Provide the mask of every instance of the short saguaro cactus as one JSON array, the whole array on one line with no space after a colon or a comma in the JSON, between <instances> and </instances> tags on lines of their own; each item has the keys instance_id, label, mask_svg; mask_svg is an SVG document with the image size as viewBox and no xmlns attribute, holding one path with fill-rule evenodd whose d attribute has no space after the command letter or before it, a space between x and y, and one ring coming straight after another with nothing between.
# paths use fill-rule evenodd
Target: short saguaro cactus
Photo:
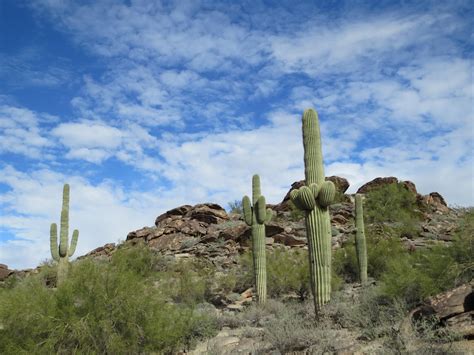
<instances>
[{"instance_id":1,"label":"short saguaro cactus","mask_svg":"<svg viewBox=\"0 0 474 355\"><path fill-rule=\"evenodd\" d=\"M252 249L254 272L254 277L258 303L263 304L266 300L267 291L266 282L267 278L266 275L265 232L265 224L271 220L272 216L272 209L266 209L266 204L265 197L261 195L260 180L259 175L254 175L252 179L252 202L248 196L244 196L242 202L244 219L247 225L251 226L252 238Z\"/></svg>"},{"instance_id":2,"label":"short saguaro cactus","mask_svg":"<svg viewBox=\"0 0 474 355\"><path fill-rule=\"evenodd\" d=\"M58 263L57 280L57 284L60 285L67 276L69 265L69 258L74 254L77 244L79 232L76 228L73 232L70 246L68 241L69 223L69 196L70 188L68 184L65 184L63 188L63 198L61 214L60 229L60 241L58 247L58 240L57 227L56 223L51 223L50 234L50 246L52 258Z\"/></svg>"},{"instance_id":3,"label":"short saguaro cactus","mask_svg":"<svg viewBox=\"0 0 474 355\"><path fill-rule=\"evenodd\" d=\"M306 216L305 220L308 243L311 287L314 299L316 316L322 306L330 300L331 290L331 231L328 207L333 201L335 196L335 185L330 181L325 181L322 153L319 119L316 110L309 109L304 112L302 119L303 127L304 161L305 167L305 186L291 191L290 198L297 208L305 211Z\"/></svg>"}]
</instances>

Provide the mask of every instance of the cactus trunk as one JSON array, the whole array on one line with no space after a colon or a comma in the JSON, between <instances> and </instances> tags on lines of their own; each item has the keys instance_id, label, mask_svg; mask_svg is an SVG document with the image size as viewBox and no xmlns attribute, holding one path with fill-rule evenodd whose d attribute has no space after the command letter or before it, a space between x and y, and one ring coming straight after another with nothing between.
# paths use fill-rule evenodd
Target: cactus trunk
<instances>
[{"instance_id":1,"label":"cactus trunk","mask_svg":"<svg viewBox=\"0 0 474 355\"><path fill-rule=\"evenodd\" d=\"M60 236L59 247L58 244L57 225L55 223L51 224L50 235L50 247L52 258L58 263L57 270L57 285L60 285L64 281L67 276L69 265L69 257L73 255L76 247L79 233L78 230L74 230L70 246L68 241L69 219L69 193L70 189L68 184L65 184L63 190L63 200L61 213Z\"/></svg>"},{"instance_id":2,"label":"cactus trunk","mask_svg":"<svg viewBox=\"0 0 474 355\"><path fill-rule=\"evenodd\" d=\"M242 203L243 207L244 219L247 225L251 226L252 244L252 251L254 271L254 279L258 303L262 304L266 302L267 291L266 282L266 274L265 233L265 223L269 222L272 216L272 213L270 209L266 209L266 204L264 196L261 195L260 183L260 179L258 175L254 175L252 179L252 205L248 196L244 196Z\"/></svg>"},{"instance_id":3,"label":"cactus trunk","mask_svg":"<svg viewBox=\"0 0 474 355\"><path fill-rule=\"evenodd\" d=\"M311 289L314 299L315 311L318 315L321 306L330 300L331 288L331 232L328 206L332 203L335 193L335 187L333 183L325 180L322 155L319 119L316 111L309 109L303 113L303 137L306 186L302 187L291 194L292 200L297 207L306 211L306 225L309 253Z\"/></svg>"},{"instance_id":4,"label":"cactus trunk","mask_svg":"<svg viewBox=\"0 0 474 355\"><path fill-rule=\"evenodd\" d=\"M267 290L266 265L265 242L265 224L256 224L252 226L252 247L253 257L254 273L256 290L258 302L262 304L266 302Z\"/></svg>"},{"instance_id":5,"label":"cactus trunk","mask_svg":"<svg viewBox=\"0 0 474 355\"><path fill-rule=\"evenodd\" d=\"M364 227L363 213L363 209L362 194L356 194L355 197L356 223L356 238L355 240L358 263L358 267L360 282L364 284L367 282L367 254L366 241Z\"/></svg>"}]
</instances>

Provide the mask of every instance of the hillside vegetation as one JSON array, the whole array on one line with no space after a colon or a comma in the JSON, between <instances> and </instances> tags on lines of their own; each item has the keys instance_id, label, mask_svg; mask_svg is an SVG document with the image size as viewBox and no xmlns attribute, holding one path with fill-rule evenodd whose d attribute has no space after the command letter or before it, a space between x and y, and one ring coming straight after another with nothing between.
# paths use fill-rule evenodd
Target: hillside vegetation
<instances>
[{"instance_id":1,"label":"hillside vegetation","mask_svg":"<svg viewBox=\"0 0 474 355\"><path fill-rule=\"evenodd\" d=\"M451 343L460 336L425 320L420 321L413 332L403 332L401 326L408 311L421 303L424 299L472 280L474 268L473 257L474 209L464 209L452 243L434 243L427 248L407 249L400 240L414 233L422 212L418 210L413 195L398 185L389 185L366 194L365 208L369 285L358 285L357 262L354 240L349 238L342 247L333 252L332 298L316 321L311 299L307 250L300 248L273 248L267 252L268 302L264 305L249 304L236 311L224 307L238 298L253 285L252 258L249 252L241 254L238 264L224 271L203 258L183 259L164 255L142 243L122 243L108 260L86 258L73 262L66 280L57 286L56 266L51 262L45 262L39 273L25 278L10 277L0 289L0 354L49 354L53 353L122 354L154 353L169 354L191 349L204 342L208 353L221 353L215 342L206 342L223 329L238 330L240 337L252 339L254 353L301 351L308 349L313 353L335 352L339 349L359 344L369 353L430 353L455 351Z\"/></svg>"}]
</instances>

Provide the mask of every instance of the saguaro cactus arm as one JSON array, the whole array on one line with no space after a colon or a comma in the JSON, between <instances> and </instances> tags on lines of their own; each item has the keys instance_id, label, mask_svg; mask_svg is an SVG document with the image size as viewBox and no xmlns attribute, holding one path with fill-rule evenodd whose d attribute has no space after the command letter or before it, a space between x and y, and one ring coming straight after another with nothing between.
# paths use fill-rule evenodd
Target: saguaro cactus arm
<instances>
[{"instance_id":1,"label":"saguaro cactus arm","mask_svg":"<svg viewBox=\"0 0 474 355\"><path fill-rule=\"evenodd\" d=\"M72 236L71 243L68 249L68 256L71 257L74 253L76 249L79 233L79 232L76 228L73 232Z\"/></svg>"},{"instance_id":2,"label":"saguaro cactus arm","mask_svg":"<svg viewBox=\"0 0 474 355\"><path fill-rule=\"evenodd\" d=\"M56 223L52 223L50 229L50 249L53 260L58 261L59 261L58 243L57 238L57 227Z\"/></svg>"},{"instance_id":3,"label":"saguaro cactus arm","mask_svg":"<svg viewBox=\"0 0 474 355\"><path fill-rule=\"evenodd\" d=\"M248 196L244 196L242 202L243 214L245 223L250 226L252 225L253 213L251 202L249 197Z\"/></svg>"}]
</instances>

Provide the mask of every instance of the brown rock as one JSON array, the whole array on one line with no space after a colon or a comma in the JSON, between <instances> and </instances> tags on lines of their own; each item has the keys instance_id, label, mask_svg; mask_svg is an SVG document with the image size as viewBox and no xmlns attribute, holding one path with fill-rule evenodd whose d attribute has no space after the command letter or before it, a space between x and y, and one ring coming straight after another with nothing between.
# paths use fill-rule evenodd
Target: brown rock
<instances>
[{"instance_id":1,"label":"brown rock","mask_svg":"<svg viewBox=\"0 0 474 355\"><path fill-rule=\"evenodd\" d=\"M397 183L398 183L398 179L395 177L378 177L368 182L360 187L357 191L357 193L366 193L370 191L386 185Z\"/></svg>"},{"instance_id":2,"label":"brown rock","mask_svg":"<svg viewBox=\"0 0 474 355\"><path fill-rule=\"evenodd\" d=\"M418 197L418 203L427 207L431 210L438 211L445 213L449 212L450 210L447 206L447 205L442 195L437 192L431 192L430 194L422 196L420 194Z\"/></svg>"},{"instance_id":3,"label":"brown rock","mask_svg":"<svg viewBox=\"0 0 474 355\"><path fill-rule=\"evenodd\" d=\"M273 237L275 242L289 246L296 246L305 245L308 243L307 242L306 238L298 237L292 234L283 233L279 233L281 234L278 234Z\"/></svg>"},{"instance_id":4,"label":"brown rock","mask_svg":"<svg viewBox=\"0 0 474 355\"><path fill-rule=\"evenodd\" d=\"M142 227L144 228L128 233L126 240L139 239L144 239L146 240L149 235L153 233L153 228L147 227Z\"/></svg>"},{"instance_id":5,"label":"brown rock","mask_svg":"<svg viewBox=\"0 0 474 355\"><path fill-rule=\"evenodd\" d=\"M413 182L406 180L407 181L403 181L404 187L406 188L414 194L418 194L415 184Z\"/></svg>"},{"instance_id":6,"label":"brown rock","mask_svg":"<svg viewBox=\"0 0 474 355\"><path fill-rule=\"evenodd\" d=\"M187 212L185 216L194 219L204 222L208 224L214 224L219 223L225 220L228 220L229 218L226 212L222 207L217 204L209 203L199 204L194 206L191 210Z\"/></svg>"},{"instance_id":7,"label":"brown rock","mask_svg":"<svg viewBox=\"0 0 474 355\"><path fill-rule=\"evenodd\" d=\"M238 224L240 225L235 225L220 231L219 236L219 238L221 238L225 240L236 240L248 230L250 228L245 224Z\"/></svg>"},{"instance_id":8,"label":"brown rock","mask_svg":"<svg viewBox=\"0 0 474 355\"><path fill-rule=\"evenodd\" d=\"M272 209L279 211L285 211L289 210L288 203L290 199L290 194L292 190L297 189L305 185L305 180L302 180L295 182L291 185L290 189L285 196L281 203L276 205L272 206ZM338 192L343 193L350 187L349 182L344 178L336 176L331 176L324 179L328 181L332 181L335 185Z\"/></svg>"},{"instance_id":9,"label":"brown rock","mask_svg":"<svg viewBox=\"0 0 474 355\"><path fill-rule=\"evenodd\" d=\"M472 284L465 284L454 289L440 294L429 299L426 304L415 309L410 314L410 319L421 319L434 316L440 321L439 325L452 326L454 330L460 331L463 336L470 338L474 337L474 296L473 285Z\"/></svg>"},{"instance_id":10,"label":"brown rock","mask_svg":"<svg viewBox=\"0 0 474 355\"><path fill-rule=\"evenodd\" d=\"M116 248L116 247L115 243L108 243L103 246L97 248L84 255L79 257L78 259L89 257L97 258L102 257L109 257Z\"/></svg>"},{"instance_id":11,"label":"brown rock","mask_svg":"<svg viewBox=\"0 0 474 355\"><path fill-rule=\"evenodd\" d=\"M265 226L265 234L267 238L272 237L277 234L284 232L284 228L276 224L269 224ZM237 238L237 240L245 240L250 239L251 235L251 228L249 227L244 230L244 231L242 235Z\"/></svg>"},{"instance_id":12,"label":"brown rock","mask_svg":"<svg viewBox=\"0 0 474 355\"><path fill-rule=\"evenodd\" d=\"M342 177L335 176L325 177L326 182L327 181L332 181L337 189L335 190L341 193L345 193L349 187L350 185L347 179L346 179Z\"/></svg>"},{"instance_id":13,"label":"brown rock","mask_svg":"<svg viewBox=\"0 0 474 355\"><path fill-rule=\"evenodd\" d=\"M0 264L0 281L3 281L10 276L13 272L13 270L9 270L7 265L3 264Z\"/></svg>"},{"instance_id":14,"label":"brown rock","mask_svg":"<svg viewBox=\"0 0 474 355\"><path fill-rule=\"evenodd\" d=\"M178 250L182 247L182 243L186 240L190 238L183 234L167 234L155 239L149 241L149 246L155 249L160 250L167 250L171 251L174 250Z\"/></svg>"},{"instance_id":15,"label":"brown rock","mask_svg":"<svg viewBox=\"0 0 474 355\"><path fill-rule=\"evenodd\" d=\"M443 293L434 297L429 300L429 304L433 309L437 316L441 319L447 318L467 311L474 310L474 295L472 285L466 284L451 290Z\"/></svg>"},{"instance_id":16,"label":"brown rock","mask_svg":"<svg viewBox=\"0 0 474 355\"><path fill-rule=\"evenodd\" d=\"M182 205L182 206L172 209L158 216L155 221L155 224L157 227L159 223L163 220L171 216L182 216L186 214L190 209L191 211L192 206L188 205Z\"/></svg>"}]
</instances>

